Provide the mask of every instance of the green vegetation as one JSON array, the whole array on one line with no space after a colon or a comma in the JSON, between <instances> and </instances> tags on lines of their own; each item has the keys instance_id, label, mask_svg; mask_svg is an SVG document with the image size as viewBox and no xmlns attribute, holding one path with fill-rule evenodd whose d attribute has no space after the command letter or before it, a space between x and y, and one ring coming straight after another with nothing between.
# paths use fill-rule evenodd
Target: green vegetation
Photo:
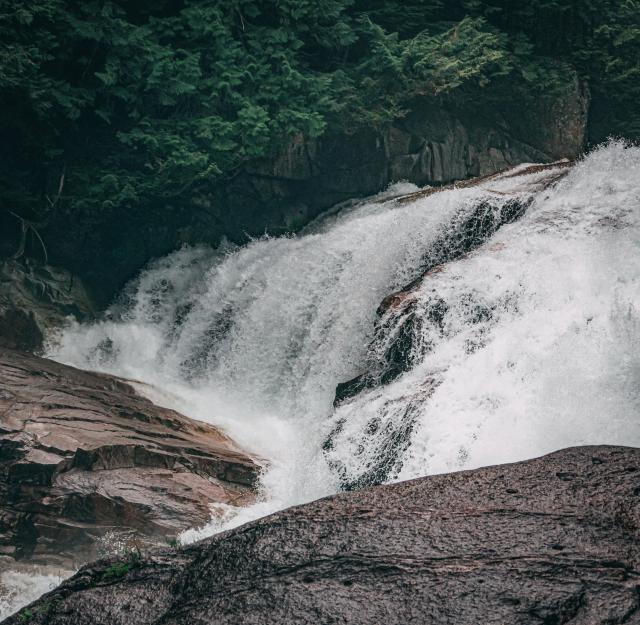
<instances>
[{"instance_id":1,"label":"green vegetation","mask_svg":"<svg viewBox=\"0 0 640 625\"><path fill-rule=\"evenodd\" d=\"M139 551L135 550L130 552L125 562L117 562L113 564L104 571L101 576L101 581L109 582L118 580L123 577L129 572L138 568L141 564L142 557Z\"/></svg>"},{"instance_id":2,"label":"green vegetation","mask_svg":"<svg viewBox=\"0 0 640 625\"><path fill-rule=\"evenodd\" d=\"M20 622L26 623L38 614L48 614L52 612L57 606L59 602L57 600L52 602L45 602L36 606L32 609L33 608L25 608L18 613L18 618Z\"/></svg>"},{"instance_id":3,"label":"green vegetation","mask_svg":"<svg viewBox=\"0 0 640 625\"><path fill-rule=\"evenodd\" d=\"M86 221L103 212L154 210L158 202L195 193L200 187L232 178L247 162L267 155L294 134L318 136L330 130L352 132L362 125L379 127L405 114L416 96L440 101L466 93L476 99L507 96L513 89L537 99L572 80L574 68L589 83L594 100L590 137L596 142L611 134L640 137L640 0L195 0L33 0L27 3L0 0L0 223L19 225L38 248L37 229L56 210Z\"/></svg>"},{"instance_id":4,"label":"green vegetation","mask_svg":"<svg viewBox=\"0 0 640 625\"><path fill-rule=\"evenodd\" d=\"M105 581L109 581L118 579L122 577L131 570L131 563L117 563L112 565L103 573L102 578Z\"/></svg>"}]
</instances>

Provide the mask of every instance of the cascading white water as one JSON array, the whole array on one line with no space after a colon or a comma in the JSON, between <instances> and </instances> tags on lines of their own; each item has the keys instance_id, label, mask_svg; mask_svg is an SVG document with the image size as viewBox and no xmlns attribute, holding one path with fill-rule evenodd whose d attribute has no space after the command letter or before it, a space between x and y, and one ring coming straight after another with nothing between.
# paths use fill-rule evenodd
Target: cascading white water
<instances>
[{"instance_id":1,"label":"cascading white water","mask_svg":"<svg viewBox=\"0 0 640 625\"><path fill-rule=\"evenodd\" d=\"M55 588L69 575L69 571L58 571L54 572L44 571L35 567L30 569L0 571L0 621L5 619L25 605L35 600L43 594Z\"/></svg>"},{"instance_id":2,"label":"cascading white water","mask_svg":"<svg viewBox=\"0 0 640 625\"><path fill-rule=\"evenodd\" d=\"M540 195L520 221L505 226L476 251L431 273L395 308L390 308L381 321L382 346L410 322L411 346L406 357L411 369L389 384L374 387L343 403L331 417L334 427L328 458L348 483L367 482L368 474L385 469L384 450L392 447L399 437L406 444L394 463L391 477L399 480L435 473L519 460L575 444L640 444L640 150L613 145L590 156L553 189Z\"/></svg>"},{"instance_id":3,"label":"cascading white water","mask_svg":"<svg viewBox=\"0 0 640 625\"><path fill-rule=\"evenodd\" d=\"M384 479L404 479L431 473L523 459L576 443L640 444L640 150L614 142L592 153L553 188L535 194L535 182L548 173L493 179L477 187L447 190L403 204L377 198L322 220L297 237L263 238L236 250L183 249L151 265L129 288L105 320L86 325L71 324L50 348L49 356L76 366L107 371L147 383L146 392L158 402L224 428L237 442L268 461L260 503L242 512L228 509L206 532L339 490L342 484L354 484L377 467L382 450L396 455L385 459ZM523 206L535 197L522 218L499 229L475 250L427 275L411 294L412 314L420 321L410 327L409 368L388 381L370 386L333 409L335 386L369 370L406 319L405 309L391 309L377 322L376 310L384 297L420 277L433 255L484 205L496 224L515 199ZM435 302L441 309L435 320L432 311Z\"/></svg>"}]
</instances>

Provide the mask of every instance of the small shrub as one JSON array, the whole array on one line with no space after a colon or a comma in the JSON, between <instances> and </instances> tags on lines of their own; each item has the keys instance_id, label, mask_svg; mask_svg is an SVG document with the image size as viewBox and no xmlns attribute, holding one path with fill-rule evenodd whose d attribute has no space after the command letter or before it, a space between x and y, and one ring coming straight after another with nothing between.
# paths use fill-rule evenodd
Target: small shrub
<instances>
[{"instance_id":1,"label":"small shrub","mask_svg":"<svg viewBox=\"0 0 640 625\"><path fill-rule=\"evenodd\" d=\"M26 608L19 613L19 618L20 622L26 622L32 618L34 614L32 610L30 608Z\"/></svg>"},{"instance_id":2,"label":"small shrub","mask_svg":"<svg viewBox=\"0 0 640 625\"><path fill-rule=\"evenodd\" d=\"M180 547L180 543L176 537L172 537L168 539L167 538L167 542L168 546L173 547L171 548L177 549Z\"/></svg>"},{"instance_id":3,"label":"small shrub","mask_svg":"<svg viewBox=\"0 0 640 625\"><path fill-rule=\"evenodd\" d=\"M116 563L111 566L104 572L102 576L103 580L108 580L117 579L124 576L131 568L130 563Z\"/></svg>"},{"instance_id":4,"label":"small shrub","mask_svg":"<svg viewBox=\"0 0 640 625\"><path fill-rule=\"evenodd\" d=\"M113 581L122 578L129 572L137 568L141 565L142 556L139 550L130 552L126 561L124 562L117 562L113 564L102 573L101 580L104 581Z\"/></svg>"}]
</instances>

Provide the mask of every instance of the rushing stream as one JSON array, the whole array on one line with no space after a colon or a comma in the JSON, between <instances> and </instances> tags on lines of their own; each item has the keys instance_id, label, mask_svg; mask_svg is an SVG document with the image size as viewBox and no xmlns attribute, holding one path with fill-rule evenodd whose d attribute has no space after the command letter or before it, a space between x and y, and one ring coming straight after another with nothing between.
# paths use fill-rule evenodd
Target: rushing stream
<instances>
[{"instance_id":1,"label":"rushing stream","mask_svg":"<svg viewBox=\"0 0 640 625\"><path fill-rule=\"evenodd\" d=\"M276 510L347 488L528 458L574 444L640 444L640 149L613 143L594 152L552 185L544 188L561 170L496 177L472 187L451 189L403 202L391 196L416 189L400 184L374 199L332 212L295 237L263 238L238 249L187 248L152 263L125 291L103 320L85 325L72 324L51 345L48 356L76 366L109 372L141 382L139 388L157 402L223 428L241 445L266 461L258 503L247 509L216 506L211 524L183 535L186 542ZM382 300L411 284L409 288L379 309Z\"/></svg>"},{"instance_id":2,"label":"rushing stream","mask_svg":"<svg viewBox=\"0 0 640 625\"><path fill-rule=\"evenodd\" d=\"M380 196L318 220L299 236L255 240L245 247L214 251L204 248L185 248L151 264L127 290L102 322L70 326L51 349L50 357L81 367L106 371L143 382L150 398L225 429L240 444L267 461L260 502L248 510L217 509L219 517L204 533L349 487L528 458L570 445L594 443L640 444L640 149L613 143L594 152L553 185L540 191L548 171L492 178L478 186L447 190L404 203ZM369 381L333 408L336 386L364 373ZM383 298L416 280L406 302L376 314ZM383 366L395 349L394 372Z\"/></svg>"}]
</instances>

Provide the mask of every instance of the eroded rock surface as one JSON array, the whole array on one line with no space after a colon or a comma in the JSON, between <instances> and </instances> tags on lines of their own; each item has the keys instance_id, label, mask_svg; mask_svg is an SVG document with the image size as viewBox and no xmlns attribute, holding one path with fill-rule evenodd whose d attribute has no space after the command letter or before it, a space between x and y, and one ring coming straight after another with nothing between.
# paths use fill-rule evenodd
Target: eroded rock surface
<instances>
[{"instance_id":1,"label":"eroded rock surface","mask_svg":"<svg viewBox=\"0 0 640 625\"><path fill-rule=\"evenodd\" d=\"M210 518L210 503L218 502L241 505L251 500L259 466L217 429L157 406L141 396L126 382L110 376L86 372L51 361L0 347L0 557L68 566L97 557L108 534L139 545L164 543L186 528L203 524Z\"/></svg>"},{"instance_id":2,"label":"eroded rock surface","mask_svg":"<svg viewBox=\"0 0 640 625\"><path fill-rule=\"evenodd\" d=\"M640 449L601 446L569 449L526 462L426 478L337 495L267 517L182 550L167 550L143 557L134 555L122 561L104 560L81 570L77 575L8 621L6 625L28 622L52 625L114 625L297 624L401 625L429 623L534 625L639 623L640 619Z\"/></svg>"},{"instance_id":3,"label":"eroded rock surface","mask_svg":"<svg viewBox=\"0 0 640 625\"><path fill-rule=\"evenodd\" d=\"M68 315L74 317L78 320L86 320L95 314L93 304L79 279L62 269L39 263L33 260L11 260L0 261L0 346L28 351L37 351L42 349L45 335L50 331L63 325Z\"/></svg>"}]
</instances>

